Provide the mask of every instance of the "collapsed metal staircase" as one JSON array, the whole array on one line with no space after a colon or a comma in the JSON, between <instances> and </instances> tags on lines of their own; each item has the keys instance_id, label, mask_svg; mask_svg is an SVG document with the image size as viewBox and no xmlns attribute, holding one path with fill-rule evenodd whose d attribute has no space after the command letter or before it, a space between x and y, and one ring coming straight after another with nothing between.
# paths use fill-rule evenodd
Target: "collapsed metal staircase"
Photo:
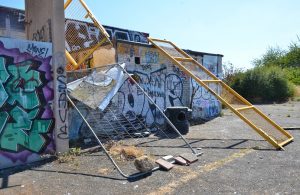
<instances>
[{"instance_id":1,"label":"collapsed metal staircase","mask_svg":"<svg viewBox=\"0 0 300 195\"><path fill-rule=\"evenodd\" d=\"M293 141L293 136L286 131L249 102L235 91L218 78L202 65L190 56L185 52L170 41L151 38L148 38L149 41L183 71L216 97L233 112L251 127L260 135L272 145L278 149L283 149L283 146Z\"/></svg>"}]
</instances>

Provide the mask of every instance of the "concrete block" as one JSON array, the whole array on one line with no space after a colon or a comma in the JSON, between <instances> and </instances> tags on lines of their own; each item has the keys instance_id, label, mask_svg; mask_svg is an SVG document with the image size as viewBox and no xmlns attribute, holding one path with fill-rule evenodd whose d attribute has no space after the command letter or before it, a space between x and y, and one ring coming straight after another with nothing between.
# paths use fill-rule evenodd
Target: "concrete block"
<instances>
[{"instance_id":1,"label":"concrete block","mask_svg":"<svg viewBox=\"0 0 300 195\"><path fill-rule=\"evenodd\" d=\"M172 155L168 155L161 158L169 162L170 163L174 163L175 161L173 156Z\"/></svg>"},{"instance_id":2,"label":"concrete block","mask_svg":"<svg viewBox=\"0 0 300 195\"><path fill-rule=\"evenodd\" d=\"M180 165L188 165L187 161L181 157L176 157L174 158L176 163Z\"/></svg>"},{"instance_id":3,"label":"concrete block","mask_svg":"<svg viewBox=\"0 0 300 195\"><path fill-rule=\"evenodd\" d=\"M189 164L196 162L198 159L196 155L191 153L185 153L178 155L183 158L183 159L187 161L188 165Z\"/></svg>"},{"instance_id":4,"label":"concrete block","mask_svg":"<svg viewBox=\"0 0 300 195\"><path fill-rule=\"evenodd\" d=\"M173 168L175 166L173 164L163 159L159 159L155 161L159 166L168 171L169 170Z\"/></svg>"}]
</instances>

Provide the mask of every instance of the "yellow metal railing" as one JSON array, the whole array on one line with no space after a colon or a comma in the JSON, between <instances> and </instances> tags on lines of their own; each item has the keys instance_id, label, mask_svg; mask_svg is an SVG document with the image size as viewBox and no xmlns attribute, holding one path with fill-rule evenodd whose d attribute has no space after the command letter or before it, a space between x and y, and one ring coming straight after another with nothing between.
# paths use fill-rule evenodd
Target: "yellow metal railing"
<instances>
[{"instance_id":1,"label":"yellow metal railing","mask_svg":"<svg viewBox=\"0 0 300 195\"><path fill-rule=\"evenodd\" d=\"M151 43L165 55L184 72L192 78L199 84L212 94L217 97L220 101L230 109L239 117L245 122L273 146L278 149L283 149L283 146L293 141L293 136L277 124L235 91L231 88L202 65L170 41L150 38L148 38L149 42Z\"/></svg>"},{"instance_id":2,"label":"yellow metal railing","mask_svg":"<svg viewBox=\"0 0 300 195\"><path fill-rule=\"evenodd\" d=\"M87 61L96 49L97 50L100 46L112 44L109 38L109 34L107 33L105 29L98 21L92 13L84 1L85 0L67 0L64 5L65 13L66 20L66 24L65 28L66 34L66 48L68 44L68 47L65 51L67 60L71 66L73 70L77 69Z\"/></svg>"}]
</instances>

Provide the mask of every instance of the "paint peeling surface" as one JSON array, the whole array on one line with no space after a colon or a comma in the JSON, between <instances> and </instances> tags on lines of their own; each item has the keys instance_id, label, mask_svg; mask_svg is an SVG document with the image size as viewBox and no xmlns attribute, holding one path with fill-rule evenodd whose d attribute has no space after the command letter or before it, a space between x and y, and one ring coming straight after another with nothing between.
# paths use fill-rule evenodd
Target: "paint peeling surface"
<instances>
[{"instance_id":1,"label":"paint peeling surface","mask_svg":"<svg viewBox=\"0 0 300 195\"><path fill-rule=\"evenodd\" d=\"M51 67L52 49L52 44L14 39L4 38L0 38L0 168L8 167L39 160L41 154L55 151L53 139L53 127L54 123L53 114L51 106L53 99L53 92Z\"/></svg>"}]
</instances>

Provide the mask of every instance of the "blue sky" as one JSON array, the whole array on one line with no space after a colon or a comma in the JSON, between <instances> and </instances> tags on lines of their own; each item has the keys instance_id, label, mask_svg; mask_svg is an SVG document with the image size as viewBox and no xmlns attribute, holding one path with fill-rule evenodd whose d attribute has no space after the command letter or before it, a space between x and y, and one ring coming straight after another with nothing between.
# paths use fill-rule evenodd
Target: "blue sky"
<instances>
[{"instance_id":1,"label":"blue sky","mask_svg":"<svg viewBox=\"0 0 300 195\"><path fill-rule=\"evenodd\" d=\"M169 39L182 48L190 49L199 51L224 54L223 62L229 61L238 67L250 68L252 59L259 57L271 46L287 47L291 41L297 41L297 35L300 35L300 1L296 0L250 0L246 1L238 0L175 0L151 0L147 1L139 0L86 0L87 4L102 24L146 32L150 33L150 36L157 38ZM1 5L24 9L24 2L21 0L1 0Z\"/></svg>"}]
</instances>

